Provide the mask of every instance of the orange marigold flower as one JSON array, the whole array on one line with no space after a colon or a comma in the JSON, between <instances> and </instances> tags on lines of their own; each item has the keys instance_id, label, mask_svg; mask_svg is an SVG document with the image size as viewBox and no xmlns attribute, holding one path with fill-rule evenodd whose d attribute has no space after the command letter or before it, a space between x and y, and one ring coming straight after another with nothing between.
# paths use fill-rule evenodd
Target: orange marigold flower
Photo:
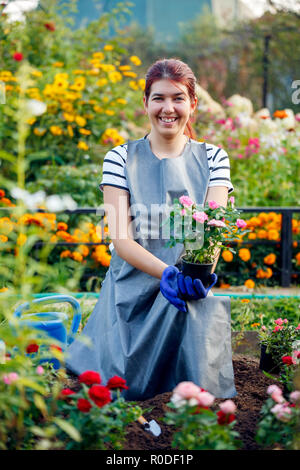
<instances>
[{"instance_id":1,"label":"orange marigold flower","mask_svg":"<svg viewBox=\"0 0 300 470\"><path fill-rule=\"evenodd\" d=\"M65 250L61 252L60 257L61 258L71 257L72 254L70 250Z\"/></svg>"},{"instance_id":2,"label":"orange marigold flower","mask_svg":"<svg viewBox=\"0 0 300 470\"><path fill-rule=\"evenodd\" d=\"M298 244L298 242L297 241L293 241L293 247L296 248L297 248Z\"/></svg>"},{"instance_id":3,"label":"orange marigold flower","mask_svg":"<svg viewBox=\"0 0 300 470\"><path fill-rule=\"evenodd\" d=\"M257 237L256 233L249 233L248 235L248 239L251 240L255 240Z\"/></svg>"},{"instance_id":4,"label":"orange marigold flower","mask_svg":"<svg viewBox=\"0 0 300 470\"><path fill-rule=\"evenodd\" d=\"M8 241L8 237L5 235L0 235L0 242L4 242L3 243Z\"/></svg>"},{"instance_id":5,"label":"orange marigold flower","mask_svg":"<svg viewBox=\"0 0 300 470\"><path fill-rule=\"evenodd\" d=\"M59 222L57 225L57 230L60 231L66 231L68 230L68 226L67 224L63 222Z\"/></svg>"},{"instance_id":6,"label":"orange marigold flower","mask_svg":"<svg viewBox=\"0 0 300 470\"><path fill-rule=\"evenodd\" d=\"M265 276L267 279L271 278L273 274L273 272L271 268L267 267L267 268Z\"/></svg>"},{"instance_id":7,"label":"orange marigold flower","mask_svg":"<svg viewBox=\"0 0 300 470\"><path fill-rule=\"evenodd\" d=\"M288 117L288 115L285 110L277 110L273 113L273 117L276 118L283 119L287 117Z\"/></svg>"},{"instance_id":8,"label":"orange marigold flower","mask_svg":"<svg viewBox=\"0 0 300 470\"><path fill-rule=\"evenodd\" d=\"M263 269L259 268L256 273L256 278L259 279L263 279L267 276L265 276L265 271Z\"/></svg>"},{"instance_id":9,"label":"orange marigold flower","mask_svg":"<svg viewBox=\"0 0 300 470\"><path fill-rule=\"evenodd\" d=\"M295 264L300 265L300 252L298 252L295 257L296 258L296 262L298 262Z\"/></svg>"},{"instance_id":10,"label":"orange marigold flower","mask_svg":"<svg viewBox=\"0 0 300 470\"><path fill-rule=\"evenodd\" d=\"M1 189L0 190L0 196L1 198L5 196L5 191Z\"/></svg>"},{"instance_id":11,"label":"orange marigold flower","mask_svg":"<svg viewBox=\"0 0 300 470\"><path fill-rule=\"evenodd\" d=\"M241 302L245 303L249 303L251 301L247 298L243 298L242 300L241 298Z\"/></svg>"},{"instance_id":12,"label":"orange marigold flower","mask_svg":"<svg viewBox=\"0 0 300 470\"><path fill-rule=\"evenodd\" d=\"M276 240L276 241L280 239L280 235L278 231L274 229L268 231L268 239L271 240Z\"/></svg>"},{"instance_id":13,"label":"orange marigold flower","mask_svg":"<svg viewBox=\"0 0 300 470\"><path fill-rule=\"evenodd\" d=\"M249 279L245 281L244 285L249 289L253 289L255 286L255 282L253 280Z\"/></svg>"},{"instance_id":14,"label":"orange marigold flower","mask_svg":"<svg viewBox=\"0 0 300 470\"><path fill-rule=\"evenodd\" d=\"M251 324L251 327L256 328L254 327L259 327L260 325L260 323L255 323Z\"/></svg>"},{"instance_id":15,"label":"orange marigold flower","mask_svg":"<svg viewBox=\"0 0 300 470\"><path fill-rule=\"evenodd\" d=\"M251 256L250 250L246 248L241 248L243 249L240 249L238 254L241 259L245 262L250 261L248 260L252 257Z\"/></svg>"},{"instance_id":16,"label":"orange marigold flower","mask_svg":"<svg viewBox=\"0 0 300 470\"><path fill-rule=\"evenodd\" d=\"M233 260L233 256L232 252L228 250L224 250L222 253L222 258L223 258L225 262L231 262Z\"/></svg>"},{"instance_id":17,"label":"orange marigold flower","mask_svg":"<svg viewBox=\"0 0 300 470\"><path fill-rule=\"evenodd\" d=\"M261 239L263 239L267 238L268 234L269 233L265 230L259 230L257 233L257 237Z\"/></svg>"},{"instance_id":18,"label":"orange marigold flower","mask_svg":"<svg viewBox=\"0 0 300 470\"><path fill-rule=\"evenodd\" d=\"M81 262L83 260L83 256L81 255L82 254L76 251L75 250L72 254L72 259L74 259L76 261Z\"/></svg>"},{"instance_id":19,"label":"orange marigold flower","mask_svg":"<svg viewBox=\"0 0 300 470\"><path fill-rule=\"evenodd\" d=\"M82 254L84 258L85 257L88 256L89 252L89 248L85 245L79 245L78 248L78 252Z\"/></svg>"},{"instance_id":20,"label":"orange marigold flower","mask_svg":"<svg viewBox=\"0 0 300 470\"><path fill-rule=\"evenodd\" d=\"M276 260L276 255L274 253L270 253L270 254L264 257L264 263L270 265L274 264Z\"/></svg>"},{"instance_id":21,"label":"orange marigold flower","mask_svg":"<svg viewBox=\"0 0 300 470\"><path fill-rule=\"evenodd\" d=\"M230 284L225 283L221 282L220 284L220 288L227 289L225 288L230 288Z\"/></svg>"},{"instance_id":22,"label":"orange marigold flower","mask_svg":"<svg viewBox=\"0 0 300 470\"><path fill-rule=\"evenodd\" d=\"M8 206L10 206L12 203L8 198L2 197L0 201L4 204Z\"/></svg>"}]
</instances>

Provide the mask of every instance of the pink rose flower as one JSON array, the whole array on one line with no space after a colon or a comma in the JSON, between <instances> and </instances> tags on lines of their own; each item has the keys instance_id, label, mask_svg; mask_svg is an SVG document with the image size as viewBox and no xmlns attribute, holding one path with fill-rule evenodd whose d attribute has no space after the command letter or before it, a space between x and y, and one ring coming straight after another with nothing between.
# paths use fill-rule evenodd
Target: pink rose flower
<instances>
[{"instance_id":1,"label":"pink rose flower","mask_svg":"<svg viewBox=\"0 0 300 470\"><path fill-rule=\"evenodd\" d=\"M275 332L279 331L283 329L283 326L276 326L273 330L273 332Z\"/></svg>"},{"instance_id":2,"label":"pink rose flower","mask_svg":"<svg viewBox=\"0 0 300 470\"><path fill-rule=\"evenodd\" d=\"M281 390L277 392L276 391L271 394L271 398L274 399L272 400L278 403L283 403L285 401L283 396Z\"/></svg>"},{"instance_id":3,"label":"pink rose flower","mask_svg":"<svg viewBox=\"0 0 300 470\"><path fill-rule=\"evenodd\" d=\"M267 390L267 394L272 395L270 394L277 393L281 393L282 395L282 391L277 385L273 384L269 386L268 386Z\"/></svg>"},{"instance_id":4,"label":"pink rose flower","mask_svg":"<svg viewBox=\"0 0 300 470\"><path fill-rule=\"evenodd\" d=\"M247 223L242 219L237 219L236 224L238 228L243 228L247 226Z\"/></svg>"},{"instance_id":5,"label":"pink rose flower","mask_svg":"<svg viewBox=\"0 0 300 470\"><path fill-rule=\"evenodd\" d=\"M276 405L270 410L280 421L287 422L290 420L291 415L292 411L288 404L286 403L281 403L283 404L278 404Z\"/></svg>"},{"instance_id":6,"label":"pink rose flower","mask_svg":"<svg viewBox=\"0 0 300 470\"><path fill-rule=\"evenodd\" d=\"M276 324L280 326L283 325L284 321L280 318L279 318L274 321L275 323Z\"/></svg>"},{"instance_id":7,"label":"pink rose flower","mask_svg":"<svg viewBox=\"0 0 300 470\"><path fill-rule=\"evenodd\" d=\"M215 397L211 394L208 392L200 392L197 397L198 403L200 406L205 407L210 407L213 403L215 399Z\"/></svg>"},{"instance_id":8,"label":"pink rose flower","mask_svg":"<svg viewBox=\"0 0 300 470\"><path fill-rule=\"evenodd\" d=\"M209 201L209 208L211 209L215 209L219 208L219 204L214 201Z\"/></svg>"},{"instance_id":9,"label":"pink rose flower","mask_svg":"<svg viewBox=\"0 0 300 470\"><path fill-rule=\"evenodd\" d=\"M179 396L183 399L198 398L199 392L199 387L195 384L193 382L185 381L178 384L173 391L173 393Z\"/></svg>"},{"instance_id":10,"label":"pink rose flower","mask_svg":"<svg viewBox=\"0 0 300 470\"><path fill-rule=\"evenodd\" d=\"M206 213L204 212L200 212L198 211L194 213L192 217L193 217L193 219L201 223L204 223L207 219L208 221L208 217Z\"/></svg>"},{"instance_id":11,"label":"pink rose flower","mask_svg":"<svg viewBox=\"0 0 300 470\"><path fill-rule=\"evenodd\" d=\"M43 375L44 371L44 368L43 367L39 365L38 367L37 365L36 371L38 375Z\"/></svg>"},{"instance_id":12,"label":"pink rose flower","mask_svg":"<svg viewBox=\"0 0 300 470\"><path fill-rule=\"evenodd\" d=\"M181 213L182 216L185 216L186 214L186 210L184 209L182 209L180 213Z\"/></svg>"},{"instance_id":13,"label":"pink rose flower","mask_svg":"<svg viewBox=\"0 0 300 470\"><path fill-rule=\"evenodd\" d=\"M296 391L291 392L289 396L290 401L293 403L295 403L300 402L300 391L296 390Z\"/></svg>"},{"instance_id":14,"label":"pink rose flower","mask_svg":"<svg viewBox=\"0 0 300 470\"><path fill-rule=\"evenodd\" d=\"M234 402L231 400L227 400L225 401L219 405L219 408L226 414L234 414L236 410L236 406Z\"/></svg>"},{"instance_id":15,"label":"pink rose flower","mask_svg":"<svg viewBox=\"0 0 300 470\"><path fill-rule=\"evenodd\" d=\"M9 385L14 382L18 380L19 376L16 372L10 372L12 373L4 374L3 378L3 382L7 385Z\"/></svg>"},{"instance_id":16,"label":"pink rose flower","mask_svg":"<svg viewBox=\"0 0 300 470\"><path fill-rule=\"evenodd\" d=\"M194 203L192 199L187 196L184 195L179 198L179 201L183 206L188 207L192 206Z\"/></svg>"},{"instance_id":17,"label":"pink rose flower","mask_svg":"<svg viewBox=\"0 0 300 470\"><path fill-rule=\"evenodd\" d=\"M213 219L211 220L207 223L207 225L219 227L225 227L226 229L226 224L220 220Z\"/></svg>"}]
</instances>

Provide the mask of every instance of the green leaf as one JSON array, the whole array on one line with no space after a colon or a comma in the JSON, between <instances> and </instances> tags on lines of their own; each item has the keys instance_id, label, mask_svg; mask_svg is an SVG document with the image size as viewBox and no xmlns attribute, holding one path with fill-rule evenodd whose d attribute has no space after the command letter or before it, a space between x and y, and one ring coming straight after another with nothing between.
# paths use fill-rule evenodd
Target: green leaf
<instances>
[{"instance_id":1,"label":"green leaf","mask_svg":"<svg viewBox=\"0 0 300 470\"><path fill-rule=\"evenodd\" d=\"M80 434L74 426L72 425L67 421L65 421L59 418L54 418L53 421L58 427L66 433L74 440L79 443L82 439Z\"/></svg>"},{"instance_id":2,"label":"green leaf","mask_svg":"<svg viewBox=\"0 0 300 470\"><path fill-rule=\"evenodd\" d=\"M43 387L36 383L32 380L23 377L23 378L18 379L18 384L21 384L34 390L43 395L46 395L47 392L46 391Z\"/></svg>"}]
</instances>

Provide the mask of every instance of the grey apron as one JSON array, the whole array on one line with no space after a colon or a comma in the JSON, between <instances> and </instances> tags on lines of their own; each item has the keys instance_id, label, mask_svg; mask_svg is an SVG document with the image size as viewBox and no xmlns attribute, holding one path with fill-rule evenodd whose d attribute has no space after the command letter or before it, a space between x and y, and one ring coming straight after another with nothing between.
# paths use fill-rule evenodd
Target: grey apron
<instances>
[{"instance_id":1,"label":"grey apron","mask_svg":"<svg viewBox=\"0 0 300 470\"><path fill-rule=\"evenodd\" d=\"M160 280L132 267L113 250L110 265L103 282L97 303L82 332L92 343L88 346L78 336L68 349L67 368L76 374L89 370L99 371L104 385L111 376L117 375L125 379L130 389L122 394L128 400L143 400L171 390L181 381L192 381L219 398L230 398L236 395L232 362L230 312L230 299L226 297L215 297L211 294L205 299L187 302L188 314L178 310L160 293ZM187 143L182 154L175 158L159 159L152 153L148 138L128 142L128 152L125 172L130 193L130 202L135 240L154 255L169 265L179 264L184 248L180 243L172 248L165 248L166 241L161 222L165 213L164 207L172 205L174 199L186 194L199 204L204 204L209 180L209 170L205 145L191 140Z\"/></svg>"}]
</instances>

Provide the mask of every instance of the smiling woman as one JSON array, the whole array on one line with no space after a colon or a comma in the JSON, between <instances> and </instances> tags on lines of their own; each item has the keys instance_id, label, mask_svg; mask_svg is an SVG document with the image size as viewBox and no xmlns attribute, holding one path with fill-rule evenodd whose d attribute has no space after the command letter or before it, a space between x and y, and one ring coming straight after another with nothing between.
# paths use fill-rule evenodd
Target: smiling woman
<instances>
[{"instance_id":1,"label":"smiling woman","mask_svg":"<svg viewBox=\"0 0 300 470\"><path fill-rule=\"evenodd\" d=\"M222 148L196 141L190 119L196 109L197 101L195 90L196 79L188 65L176 59L159 60L151 66L146 76L144 104L151 126L150 133L143 138L125 143L113 149L104 157L103 177L100 187L104 194L104 208L107 212L109 231L113 243L111 262L101 289L99 299L83 331L91 340L91 348L79 340L73 342L69 349L68 369L78 374L86 370L97 370L104 381L113 375L122 376L127 382L129 390L124 391L125 398L135 400L148 398L173 389L182 380L192 381L219 398L230 398L236 394L233 377L231 350L229 298L214 297L210 289L215 284L217 276L212 274L210 287L198 291L195 284L184 278L182 282L187 282L185 295L180 291L178 282L180 261L184 248L182 244L166 248L166 239L163 226L156 221L163 219L175 200L183 195L188 196L201 206L212 198L220 205L226 206L228 191L232 191L228 155Z\"/></svg>"}]
</instances>

